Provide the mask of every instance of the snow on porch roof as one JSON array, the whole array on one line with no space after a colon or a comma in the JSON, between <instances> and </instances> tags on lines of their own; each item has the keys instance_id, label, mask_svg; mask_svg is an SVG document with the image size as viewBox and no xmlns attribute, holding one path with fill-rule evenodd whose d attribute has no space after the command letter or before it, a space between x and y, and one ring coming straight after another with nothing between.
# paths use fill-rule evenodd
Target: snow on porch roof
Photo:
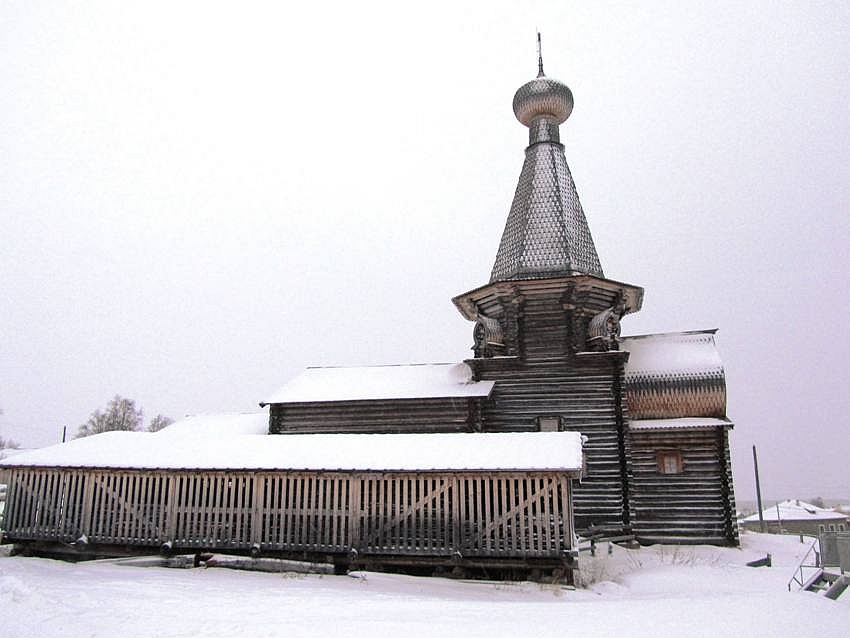
<instances>
[{"instance_id":1,"label":"snow on porch roof","mask_svg":"<svg viewBox=\"0 0 850 638\"><path fill-rule=\"evenodd\" d=\"M318 402L401 399L488 397L495 383L491 381L472 381L472 369L465 363L449 364L421 364L354 367L309 367L259 405Z\"/></svg>"},{"instance_id":2,"label":"snow on porch roof","mask_svg":"<svg viewBox=\"0 0 850 638\"><path fill-rule=\"evenodd\" d=\"M108 432L24 453L0 462L0 469L12 467L46 467L136 469L249 470L445 471L478 470L556 471L577 472L582 468L582 439L580 434L572 432L427 434L333 434L277 435L237 434L207 437L194 435L187 429L184 436L177 434L126 432Z\"/></svg>"}]
</instances>

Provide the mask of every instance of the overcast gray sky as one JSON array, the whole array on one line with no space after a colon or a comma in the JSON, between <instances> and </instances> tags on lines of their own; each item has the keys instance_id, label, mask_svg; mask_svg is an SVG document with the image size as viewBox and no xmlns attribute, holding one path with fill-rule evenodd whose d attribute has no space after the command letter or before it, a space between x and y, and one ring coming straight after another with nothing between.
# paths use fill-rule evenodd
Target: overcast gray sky
<instances>
[{"instance_id":1,"label":"overcast gray sky","mask_svg":"<svg viewBox=\"0 0 850 638\"><path fill-rule=\"evenodd\" d=\"M513 91L536 74L535 27L543 32L546 73L569 84L576 109L561 130L566 152L607 277L646 287L644 310L623 322L628 334L718 327L717 341L727 370L735 477L739 500L752 500L751 445L758 444L764 489L769 497L850 497L847 370L850 177L850 3L838 2L622 2L340 3L86 3L0 2L0 408L0 434L34 447L54 443L117 393L136 399L148 416L251 409L305 365L454 361L470 356L471 327L450 304L450 297L487 282L521 165L528 133L511 112Z\"/></svg>"}]
</instances>

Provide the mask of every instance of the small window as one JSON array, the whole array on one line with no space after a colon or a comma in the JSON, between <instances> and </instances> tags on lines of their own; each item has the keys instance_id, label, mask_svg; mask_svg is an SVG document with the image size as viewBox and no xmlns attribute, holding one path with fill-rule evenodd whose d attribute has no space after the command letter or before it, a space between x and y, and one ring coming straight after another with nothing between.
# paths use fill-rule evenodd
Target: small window
<instances>
[{"instance_id":1,"label":"small window","mask_svg":"<svg viewBox=\"0 0 850 638\"><path fill-rule=\"evenodd\" d=\"M845 530L845 525L843 524L838 524L838 531L840 532L844 532Z\"/></svg>"},{"instance_id":2,"label":"small window","mask_svg":"<svg viewBox=\"0 0 850 638\"><path fill-rule=\"evenodd\" d=\"M556 416L542 416L538 418L538 427L540 432L556 432L560 430L560 417Z\"/></svg>"},{"instance_id":3,"label":"small window","mask_svg":"<svg viewBox=\"0 0 850 638\"><path fill-rule=\"evenodd\" d=\"M828 529L831 533L832 532L836 531L836 527L835 524L829 524Z\"/></svg>"},{"instance_id":4,"label":"small window","mask_svg":"<svg viewBox=\"0 0 850 638\"><path fill-rule=\"evenodd\" d=\"M819 531L820 533L824 533L826 530L826 529L825 525L821 524L817 527L819 527Z\"/></svg>"},{"instance_id":5,"label":"small window","mask_svg":"<svg viewBox=\"0 0 850 638\"><path fill-rule=\"evenodd\" d=\"M677 451L662 451L657 454L658 472L661 474L678 474L683 472L683 462L681 453Z\"/></svg>"}]
</instances>

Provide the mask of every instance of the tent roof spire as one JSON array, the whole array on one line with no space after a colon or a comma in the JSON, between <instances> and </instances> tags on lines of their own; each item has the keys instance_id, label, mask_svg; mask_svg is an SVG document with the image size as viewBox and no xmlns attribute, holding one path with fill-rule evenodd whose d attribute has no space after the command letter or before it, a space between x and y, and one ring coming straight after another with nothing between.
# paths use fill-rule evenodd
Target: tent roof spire
<instances>
[{"instance_id":1,"label":"tent roof spire","mask_svg":"<svg viewBox=\"0 0 850 638\"><path fill-rule=\"evenodd\" d=\"M538 32L538 77L518 89L513 100L513 110L518 120L529 129L529 144L525 152L525 159L491 276L490 282L523 279L547 278L584 274L604 277L598 255L560 141L559 125L566 121L573 109L573 95L566 85L543 74L542 53Z\"/></svg>"}]
</instances>

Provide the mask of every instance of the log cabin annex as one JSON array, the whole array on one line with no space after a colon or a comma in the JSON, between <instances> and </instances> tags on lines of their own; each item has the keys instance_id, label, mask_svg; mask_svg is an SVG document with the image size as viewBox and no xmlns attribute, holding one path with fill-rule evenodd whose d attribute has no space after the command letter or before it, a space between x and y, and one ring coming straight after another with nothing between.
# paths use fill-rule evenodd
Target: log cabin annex
<instances>
[{"instance_id":1,"label":"log cabin annex","mask_svg":"<svg viewBox=\"0 0 850 638\"><path fill-rule=\"evenodd\" d=\"M643 288L605 278L560 140L559 129L572 112L573 96L567 85L544 75L541 60L538 76L518 89L512 104L517 119L530 130L525 159L489 281L452 299L462 316L473 323L474 358L459 363L346 368L309 368L260 404L269 414L188 418L156 434L107 433L0 461L1 479L9 485L3 539L33 550L63 547L99 556L120 551L225 551L331 561L341 570L362 566L522 575L545 571L570 581L578 556L577 538L632 538L639 542L737 544L724 373L711 330L621 337L620 319L642 308Z\"/></svg>"}]
</instances>

